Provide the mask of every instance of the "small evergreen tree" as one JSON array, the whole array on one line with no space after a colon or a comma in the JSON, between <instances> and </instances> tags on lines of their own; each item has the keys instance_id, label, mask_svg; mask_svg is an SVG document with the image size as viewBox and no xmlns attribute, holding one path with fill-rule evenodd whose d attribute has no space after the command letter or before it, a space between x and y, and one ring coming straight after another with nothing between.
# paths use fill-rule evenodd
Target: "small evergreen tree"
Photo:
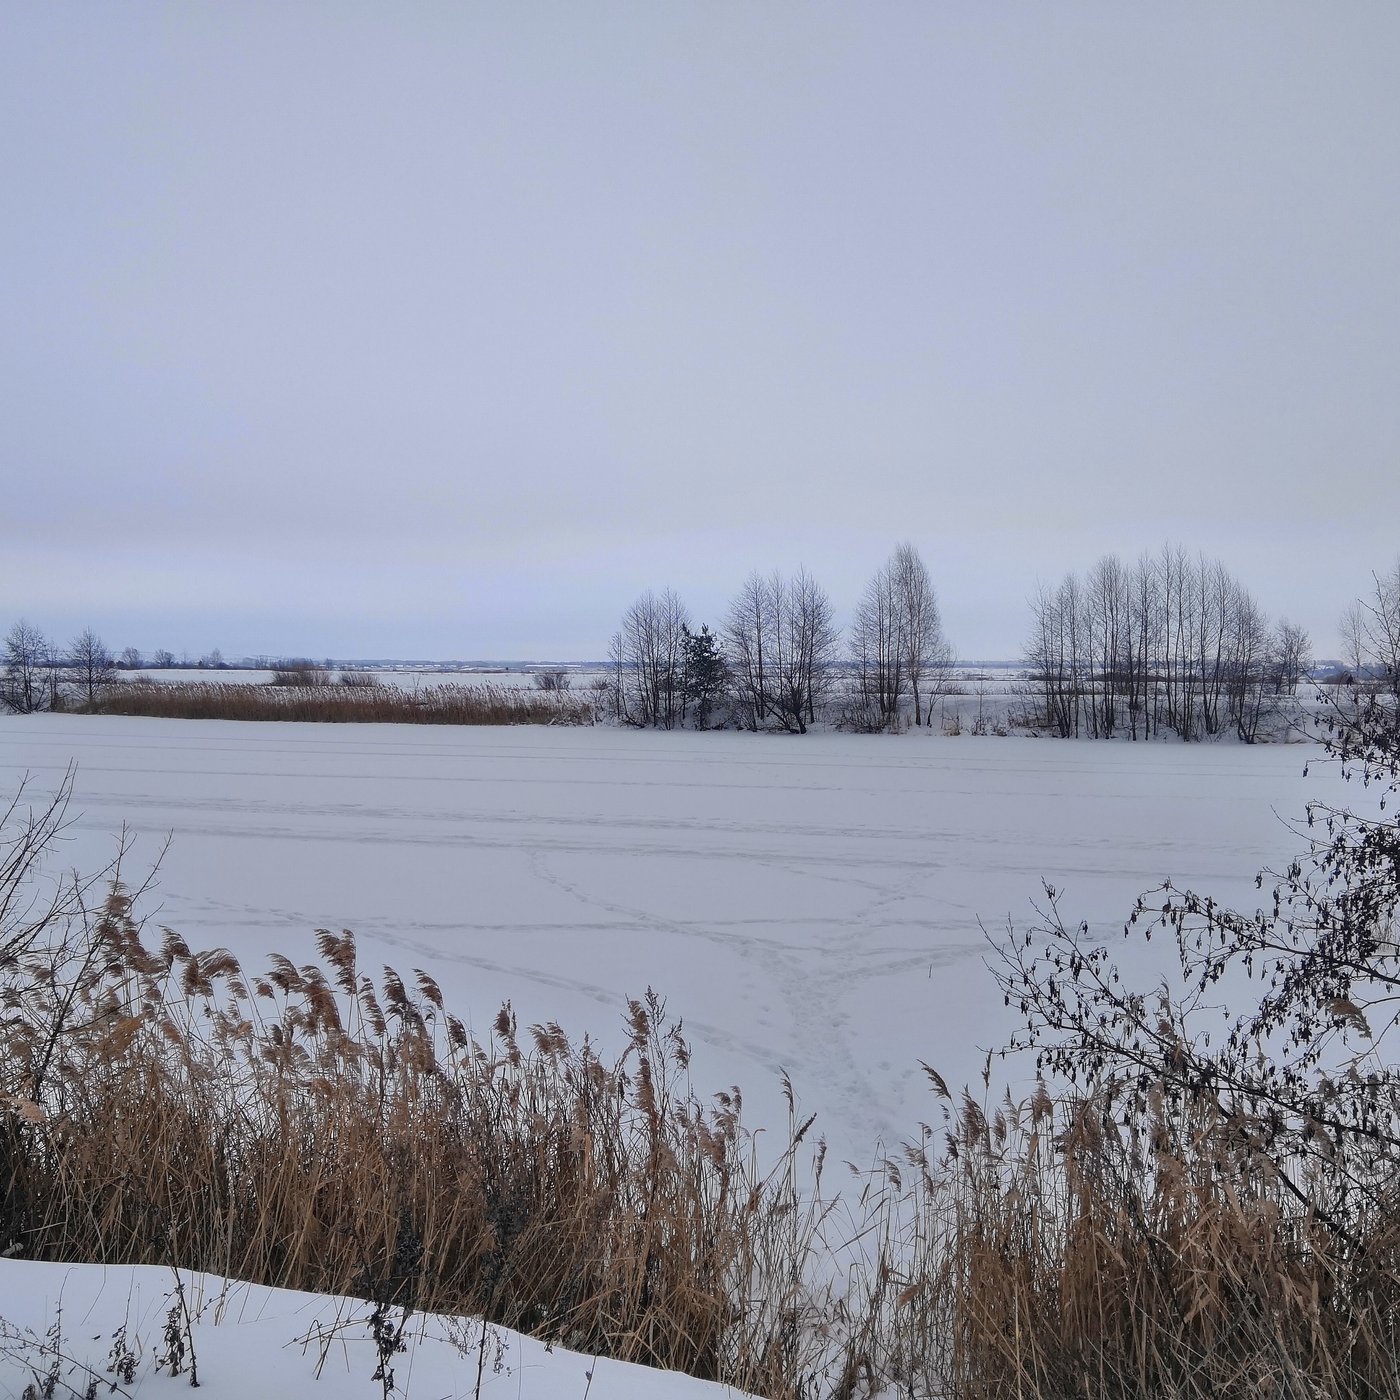
<instances>
[{"instance_id":1,"label":"small evergreen tree","mask_svg":"<svg viewBox=\"0 0 1400 1400\"><path fill-rule=\"evenodd\" d=\"M703 624L698 633L685 629L683 645L683 691L686 704L698 728L708 727L715 705L723 697L729 681L729 671L716 639L707 626Z\"/></svg>"}]
</instances>

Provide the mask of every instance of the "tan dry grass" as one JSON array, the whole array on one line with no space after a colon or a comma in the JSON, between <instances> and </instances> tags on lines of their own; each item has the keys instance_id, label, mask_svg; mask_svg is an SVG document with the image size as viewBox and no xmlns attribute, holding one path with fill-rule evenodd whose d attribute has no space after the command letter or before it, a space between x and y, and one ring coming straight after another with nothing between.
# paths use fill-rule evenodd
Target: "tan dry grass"
<instances>
[{"instance_id":1,"label":"tan dry grass","mask_svg":"<svg viewBox=\"0 0 1400 1400\"><path fill-rule=\"evenodd\" d=\"M264 974L249 978L227 951L193 952L170 930L150 941L136 921L131 897L117 888L90 910L80 893L0 943L0 1231L32 1258L179 1265L275 1286L355 1294L393 1305L477 1315L590 1352L671 1368L774 1396L798 1396L798 1376L817 1370L830 1343L793 1321L808 1301L800 1256L817 1224L795 1191L788 1161L761 1175L732 1097L703 1109L688 1088L688 1048L653 995L628 1003L625 1052L610 1063L551 1023L521 1032L508 1006L482 1041L447 1010L431 977L366 974L350 933L320 932L321 964L298 966L275 954Z\"/></svg>"},{"instance_id":2,"label":"tan dry grass","mask_svg":"<svg viewBox=\"0 0 1400 1400\"><path fill-rule=\"evenodd\" d=\"M457 725L588 724L598 719L594 698L564 690L548 692L499 686L442 684L408 691L390 685L328 683L266 684L204 682L167 684L145 680L112 684L100 694L94 707L99 713L164 718L363 723L404 723Z\"/></svg>"},{"instance_id":3,"label":"tan dry grass","mask_svg":"<svg viewBox=\"0 0 1400 1400\"><path fill-rule=\"evenodd\" d=\"M1385 1210L1352 1222L1365 1245L1357 1251L1322 1224L1277 1175L1246 1150L1222 1114L1202 1108L1191 1121L1173 1121L1157 1103L1129 1130L1111 1097L1053 1102L1043 1086L1032 1101L987 1112L965 1097L948 1134L949 1154L936 1164L922 1147L908 1149L887 1195L889 1287L875 1302L883 1316L867 1325L881 1351L874 1367L919 1394L959 1397L1091 1397L1109 1400L1283 1397L1393 1397L1399 1394L1400 1217Z\"/></svg>"}]
</instances>

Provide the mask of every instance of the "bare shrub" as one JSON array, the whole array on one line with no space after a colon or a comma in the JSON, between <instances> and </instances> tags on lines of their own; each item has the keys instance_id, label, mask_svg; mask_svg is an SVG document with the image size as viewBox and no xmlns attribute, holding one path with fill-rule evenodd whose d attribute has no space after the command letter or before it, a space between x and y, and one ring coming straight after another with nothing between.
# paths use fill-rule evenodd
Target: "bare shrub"
<instances>
[{"instance_id":1,"label":"bare shrub","mask_svg":"<svg viewBox=\"0 0 1400 1400\"><path fill-rule=\"evenodd\" d=\"M540 691L553 693L570 690L571 680L569 673L561 669L548 670L535 672L533 677L535 688Z\"/></svg>"},{"instance_id":2,"label":"bare shrub","mask_svg":"<svg viewBox=\"0 0 1400 1400\"><path fill-rule=\"evenodd\" d=\"M870 734L883 731L887 726L887 718L881 711L874 698L862 689L851 688L843 697L837 720L838 727L856 733Z\"/></svg>"},{"instance_id":3,"label":"bare shrub","mask_svg":"<svg viewBox=\"0 0 1400 1400\"><path fill-rule=\"evenodd\" d=\"M291 687L307 687L322 686L330 683L331 673L327 668L305 658L291 658L282 660L276 663L270 684L274 686Z\"/></svg>"},{"instance_id":4,"label":"bare shrub","mask_svg":"<svg viewBox=\"0 0 1400 1400\"><path fill-rule=\"evenodd\" d=\"M1077 1091L1071 1120L1034 1122L1031 1133L1053 1138L1060 1153L1054 1176L1060 1225L1021 1238L1052 1241L1050 1289L1081 1293L1082 1318L1055 1312L1053 1299L1027 1294L1026 1304L1054 1319L1036 1362L1056 1390L1084 1366L1112 1377L1121 1394L1130 1375L1138 1394L1392 1396L1400 1392L1395 1348L1400 1336L1400 1073L1386 1044L1400 987L1400 824L1387 812L1400 790L1400 706L1376 690L1353 698L1334 697L1323 722L1324 754L1373 799L1360 811L1311 803L1306 814L1309 847L1278 874L1260 873L1261 907L1237 909L1169 883L1139 898L1123 929L1168 940L1170 972L1144 987L1116 965L1108 943L1061 916L1052 886L1040 928L1000 943L999 984L1027 1027L1013 1042Z\"/></svg>"}]
</instances>

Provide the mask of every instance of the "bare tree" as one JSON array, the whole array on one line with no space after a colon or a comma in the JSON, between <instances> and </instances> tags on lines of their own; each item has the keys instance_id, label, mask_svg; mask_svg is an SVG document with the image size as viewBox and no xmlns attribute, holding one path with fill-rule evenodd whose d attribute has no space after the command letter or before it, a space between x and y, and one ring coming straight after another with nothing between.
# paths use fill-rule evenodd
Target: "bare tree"
<instances>
[{"instance_id":1,"label":"bare tree","mask_svg":"<svg viewBox=\"0 0 1400 1400\"><path fill-rule=\"evenodd\" d=\"M1158 721L1154 700L1157 674L1156 663L1161 652L1164 622L1157 561L1150 555L1144 553L1125 579L1126 599L1126 625L1124 649L1130 739L1150 738Z\"/></svg>"},{"instance_id":2,"label":"bare tree","mask_svg":"<svg viewBox=\"0 0 1400 1400\"><path fill-rule=\"evenodd\" d=\"M830 598L820 584L803 568L790 582L788 594L792 631L796 639L795 652L807 722L815 722L819 703L829 694L834 683L840 638Z\"/></svg>"},{"instance_id":3,"label":"bare tree","mask_svg":"<svg viewBox=\"0 0 1400 1400\"><path fill-rule=\"evenodd\" d=\"M1369 680L1377 683L1393 696L1400 697L1400 556L1388 573L1373 574L1373 588L1367 596L1356 601L1342 619L1342 633L1347 652L1346 658L1358 681Z\"/></svg>"},{"instance_id":4,"label":"bare tree","mask_svg":"<svg viewBox=\"0 0 1400 1400\"><path fill-rule=\"evenodd\" d=\"M805 568L788 580L776 573L766 583L769 630L765 662L766 710L777 723L791 732L805 733L809 724L815 720L817 703L830 687L839 633L835 627L830 598Z\"/></svg>"},{"instance_id":5,"label":"bare tree","mask_svg":"<svg viewBox=\"0 0 1400 1400\"><path fill-rule=\"evenodd\" d=\"M631 672L626 652L622 631L618 631L610 638L608 655L609 667L609 678L607 684L614 720L619 723L635 723L629 711L629 696Z\"/></svg>"},{"instance_id":6,"label":"bare tree","mask_svg":"<svg viewBox=\"0 0 1400 1400\"><path fill-rule=\"evenodd\" d=\"M684 604L669 588L658 595L649 591L629 607L611 648L616 690L615 705L618 718L630 724L671 729L683 723L685 711L685 642L689 627L689 616Z\"/></svg>"},{"instance_id":7,"label":"bare tree","mask_svg":"<svg viewBox=\"0 0 1400 1400\"><path fill-rule=\"evenodd\" d=\"M892 571L888 563L870 580L855 611L850 639L850 658L854 674L860 727L875 729L896 727L900 706L907 684L907 648L902 631L903 615L896 593Z\"/></svg>"},{"instance_id":8,"label":"bare tree","mask_svg":"<svg viewBox=\"0 0 1400 1400\"><path fill-rule=\"evenodd\" d=\"M766 582L768 635L765 645L765 708L772 721L788 732L805 732L807 708L805 696L805 674L801 653L801 644L794 625L791 589L788 581L775 571Z\"/></svg>"},{"instance_id":9,"label":"bare tree","mask_svg":"<svg viewBox=\"0 0 1400 1400\"><path fill-rule=\"evenodd\" d=\"M1089 571L1084 590L1084 629L1089 661L1091 692L1086 706L1090 732L1096 737L1112 737L1118 725L1120 697L1127 686L1128 602L1126 574L1118 555L1110 554L1101 558Z\"/></svg>"},{"instance_id":10,"label":"bare tree","mask_svg":"<svg viewBox=\"0 0 1400 1400\"><path fill-rule=\"evenodd\" d=\"M121 653L119 658L115 664L125 670L137 670L141 668L143 663L141 653L137 648L128 646Z\"/></svg>"},{"instance_id":11,"label":"bare tree","mask_svg":"<svg viewBox=\"0 0 1400 1400\"><path fill-rule=\"evenodd\" d=\"M78 635L69 646L66 659L74 683L84 696L89 707L94 706L100 689L112 680L114 667L113 659L102 641L92 629L88 628Z\"/></svg>"},{"instance_id":12,"label":"bare tree","mask_svg":"<svg viewBox=\"0 0 1400 1400\"><path fill-rule=\"evenodd\" d=\"M56 695L55 665L50 644L42 631L21 619L12 626L4 641L4 703L16 713L30 713L50 707Z\"/></svg>"},{"instance_id":13,"label":"bare tree","mask_svg":"<svg viewBox=\"0 0 1400 1400\"><path fill-rule=\"evenodd\" d=\"M1294 694L1300 681L1312 666L1311 640L1302 626L1281 618L1274 630L1272 641L1272 662L1270 678L1275 694Z\"/></svg>"},{"instance_id":14,"label":"bare tree","mask_svg":"<svg viewBox=\"0 0 1400 1400\"><path fill-rule=\"evenodd\" d=\"M932 702L946 683L952 664L952 649L943 634L936 594L924 563L913 545L907 543L899 545L886 563L869 582L855 610L849 644L856 699L852 720L861 728L890 728L898 725L905 694L912 698L915 724L932 723Z\"/></svg>"},{"instance_id":15,"label":"bare tree","mask_svg":"<svg viewBox=\"0 0 1400 1400\"><path fill-rule=\"evenodd\" d=\"M1197 737L1197 711L1194 679L1190 668L1197 649L1197 614L1194 606L1195 592L1190 559L1182 548L1166 545L1160 557L1158 578L1161 589L1164 628L1163 647L1160 661L1166 722L1185 741Z\"/></svg>"},{"instance_id":16,"label":"bare tree","mask_svg":"<svg viewBox=\"0 0 1400 1400\"><path fill-rule=\"evenodd\" d=\"M747 728L755 730L769 723L801 734L816 717L818 704L832 686L839 637L829 596L805 569L787 579L777 571L766 577L755 571L744 582L730 606L723 630L725 664Z\"/></svg>"},{"instance_id":17,"label":"bare tree","mask_svg":"<svg viewBox=\"0 0 1400 1400\"><path fill-rule=\"evenodd\" d=\"M931 681L936 693L929 695L929 723L932 719L932 701L946 679L952 661L951 648L944 636L936 593L924 561L912 544L906 542L898 546L886 567L896 614L896 626L903 648L903 670L911 689L916 727L924 722L923 697Z\"/></svg>"},{"instance_id":18,"label":"bare tree","mask_svg":"<svg viewBox=\"0 0 1400 1400\"><path fill-rule=\"evenodd\" d=\"M1252 597L1221 563L1170 545L1127 570L1112 554L1097 561L1083 581L1071 572L1054 591L1043 588L1032 601L1033 620L1025 656L1045 724L1063 736L1110 737L1126 726L1131 739L1151 737L1165 726L1187 741L1212 736L1233 725L1240 737L1253 741L1265 716L1277 707L1264 704L1263 692L1277 674L1276 688L1294 685L1306 666L1307 636L1295 626L1273 632Z\"/></svg>"},{"instance_id":19,"label":"bare tree","mask_svg":"<svg viewBox=\"0 0 1400 1400\"><path fill-rule=\"evenodd\" d=\"M1232 580L1227 596L1225 640L1221 649L1229 712L1239 738L1248 743L1255 743L1262 719L1269 708L1267 679L1271 668L1271 631L1266 618L1247 589Z\"/></svg>"},{"instance_id":20,"label":"bare tree","mask_svg":"<svg viewBox=\"0 0 1400 1400\"><path fill-rule=\"evenodd\" d=\"M774 580L767 579L755 570L744 582L731 604L723 626L725 660L744 715L746 727L755 731L767 720L772 697L773 679L770 673L773 662L775 615Z\"/></svg>"},{"instance_id":21,"label":"bare tree","mask_svg":"<svg viewBox=\"0 0 1400 1400\"><path fill-rule=\"evenodd\" d=\"M1032 630L1026 646L1024 660L1041 705L1043 722L1064 738L1077 734L1080 714L1077 663L1074 650L1076 597L1074 580L1071 574L1054 591L1041 584L1032 600Z\"/></svg>"}]
</instances>

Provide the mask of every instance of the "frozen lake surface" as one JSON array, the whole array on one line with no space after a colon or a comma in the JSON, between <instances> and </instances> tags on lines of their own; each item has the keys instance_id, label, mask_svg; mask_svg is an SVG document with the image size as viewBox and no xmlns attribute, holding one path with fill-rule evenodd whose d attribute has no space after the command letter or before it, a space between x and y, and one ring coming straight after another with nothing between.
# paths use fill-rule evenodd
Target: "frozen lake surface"
<instances>
[{"instance_id":1,"label":"frozen lake surface","mask_svg":"<svg viewBox=\"0 0 1400 1400\"><path fill-rule=\"evenodd\" d=\"M423 967L439 979L452 1005L483 1034L502 1000L512 998L522 1023L551 1019L620 1047L623 998L654 986L693 1039L697 1089L742 1085L749 1124L785 1125L777 1075L785 1068L837 1154L868 1160L877 1137L893 1144L936 1113L918 1060L928 1060L953 1083L970 1082L1013 1025L986 970L983 930L1029 924L1045 878L1064 891L1063 912L1117 935L1136 895L1166 878L1254 908L1256 869L1285 861L1302 843L1281 818L1301 816L1305 800L1340 796L1339 775L1325 765L1301 776L1311 746L1138 745L989 737L699 734L586 729L293 725L42 715L0 718L5 791L27 772L48 789L76 762L75 821L62 863L89 870L111 856L123 823L138 836L131 869L142 871L172 837L149 908L196 946L227 945L253 969L274 949L301 961L313 956L315 928L354 929L365 966Z\"/></svg>"}]
</instances>

